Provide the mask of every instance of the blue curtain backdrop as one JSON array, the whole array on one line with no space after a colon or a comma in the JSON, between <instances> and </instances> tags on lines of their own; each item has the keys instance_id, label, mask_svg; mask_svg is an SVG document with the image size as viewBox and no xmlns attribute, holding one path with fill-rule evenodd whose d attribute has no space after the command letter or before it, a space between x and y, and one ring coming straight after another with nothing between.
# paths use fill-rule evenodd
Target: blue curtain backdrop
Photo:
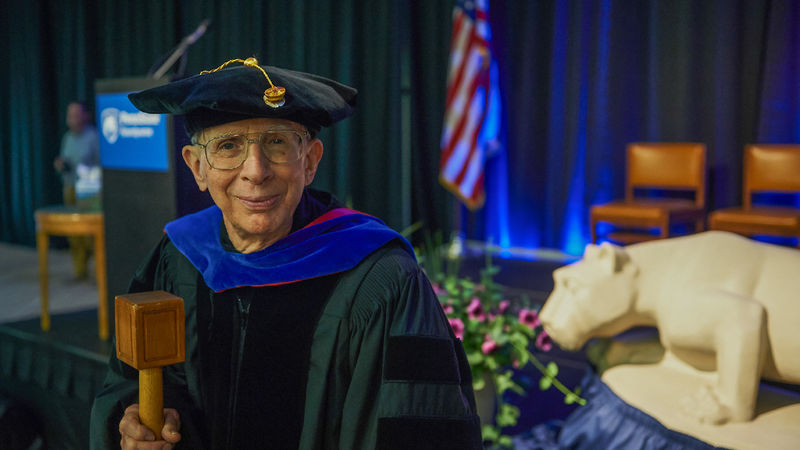
<instances>
[{"instance_id":1,"label":"blue curtain backdrop","mask_svg":"<svg viewBox=\"0 0 800 450\"><path fill-rule=\"evenodd\" d=\"M800 143L800 2L784 0L762 1L614 1L610 0L523 2L491 1L492 49L501 71L505 152L487 162L487 207L473 215L462 207L461 229L468 238L489 239L504 247L555 248L579 255L590 238L587 215L590 205L624 196L624 145L634 141L698 141L708 144L708 210L734 205L741 201L741 162L744 146L749 143Z\"/></svg>"},{"instance_id":2,"label":"blue curtain backdrop","mask_svg":"<svg viewBox=\"0 0 800 450\"><path fill-rule=\"evenodd\" d=\"M502 148L487 164L487 203L478 213L463 213L460 223L468 238L489 239L504 246L558 248L577 255L589 239L588 207L623 194L624 147L629 141L690 140L708 144L710 209L739 203L743 145L754 142L797 143L800 139L800 2L788 0L571 0L491 0L492 50L498 64L502 105ZM454 209L452 197L437 184L439 149L453 0L306 0L172 1L150 0L9 0L0 11L0 142L0 240L33 245L33 209L60 200L60 185L52 166L64 125L66 103L75 98L92 99L94 79L139 76L206 17L213 20L212 28L189 52L187 73L195 73L232 57L254 54L274 64L321 73L357 86L361 92L358 114L326 136L326 158L315 183L399 229L418 221L427 228L449 230Z\"/></svg>"}]
</instances>

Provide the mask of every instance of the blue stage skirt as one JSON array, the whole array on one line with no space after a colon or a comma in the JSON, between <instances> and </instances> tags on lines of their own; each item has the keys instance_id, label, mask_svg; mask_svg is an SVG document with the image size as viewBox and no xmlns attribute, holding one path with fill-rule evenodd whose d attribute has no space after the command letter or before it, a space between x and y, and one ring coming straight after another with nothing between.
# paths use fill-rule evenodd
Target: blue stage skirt
<instances>
[{"instance_id":1,"label":"blue stage skirt","mask_svg":"<svg viewBox=\"0 0 800 450\"><path fill-rule=\"evenodd\" d=\"M691 436L666 428L654 418L625 402L612 391L595 373L590 371L583 379L581 385L581 396L588 401L585 405L577 408L564 421L552 421L538 425L526 433L514 437L514 448L533 450L572 449L709 449L716 448Z\"/></svg>"}]
</instances>

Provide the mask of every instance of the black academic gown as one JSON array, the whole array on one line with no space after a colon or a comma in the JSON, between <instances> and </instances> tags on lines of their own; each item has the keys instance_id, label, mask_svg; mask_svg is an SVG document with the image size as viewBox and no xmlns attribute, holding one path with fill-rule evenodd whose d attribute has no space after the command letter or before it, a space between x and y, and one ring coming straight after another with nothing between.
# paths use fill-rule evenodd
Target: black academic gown
<instances>
[{"instance_id":1,"label":"black academic gown","mask_svg":"<svg viewBox=\"0 0 800 450\"><path fill-rule=\"evenodd\" d=\"M186 315L186 362L164 368L164 405L179 410L182 424L180 448L199 449L300 448L304 449L441 448L466 449L481 448L479 422L475 412L470 372L461 344L454 336L430 284L408 251L394 241L373 252L350 271L277 286L237 288L213 293L199 273L165 236L139 271L131 285L131 292L162 289L184 298ZM105 386L94 402L91 429L92 449L119 447L118 423L126 406L137 401L137 372L112 356ZM314 191L306 194L295 216L295 229L336 205L330 197ZM223 229L220 242L230 247Z\"/></svg>"}]
</instances>

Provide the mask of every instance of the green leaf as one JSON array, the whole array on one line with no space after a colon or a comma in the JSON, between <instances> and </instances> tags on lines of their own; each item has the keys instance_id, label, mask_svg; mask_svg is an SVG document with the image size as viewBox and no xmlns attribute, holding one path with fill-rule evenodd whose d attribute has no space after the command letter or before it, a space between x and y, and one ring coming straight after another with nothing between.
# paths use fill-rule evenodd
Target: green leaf
<instances>
[{"instance_id":1,"label":"green leaf","mask_svg":"<svg viewBox=\"0 0 800 450\"><path fill-rule=\"evenodd\" d=\"M509 339L513 345L522 348L527 348L529 343L528 339L523 333L519 331L515 331L510 335Z\"/></svg>"},{"instance_id":2,"label":"green leaf","mask_svg":"<svg viewBox=\"0 0 800 450\"><path fill-rule=\"evenodd\" d=\"M540 390L544 391L545 390L549 389L552 384L553 380L552 378L547 376L543 376L540 380L539 384Z\"/></svg>"},{"instance_id":3,"label":"green leaf","mask_svg":"<svg viewBox=\"0 0 800 450\"><path fill-rule=\"evenodd\" d=\"M532 329L518 322L517 322L514 327L516 331L517 330L529 338L529 341L534 338L536 334L535 330Z\"/></svg>"},{"instance_id":4,"label":"green leaf","mask_svg":"<svg viewBox=\"0 0 800 450\"><path fill-rule=\"evenodd\" d=\"M473 383L472 383L474 391L478 391L483 390L486 384L485 381L483 377L479 377L477 378L473 378Z\"/></svg>"},{"instance_id":5,"label":"green leaf","mask_svg":"<svg viewBox=\"0 0 800 450\"><path fill-rule=\"evenodd\" d=\"M496 423L497 423L498 427L505 427L512 426L516 424L516 419L515 421L512 417L502 416L498 414L495 419Z\"/></svg>"},{"instance_id":6,"label":"green leaf","mask_svg":"<svg viewBox=\"0 0 800 450\"><path fill-rule=\"evenodd\" d=\"M506 345L513 336L509 336L508 334L502 332L502 330L494 330L490 333L493 340L502 347Z\"/></svg>"},{"instance_id":7,"label":"green leaf","mask_svg":"<svg viewBox=\"0 0 800 450\"><path fill-rule=\"evenodd\" d=\"M504 427L513 426L517 424L520 413L520 409L515 406L505 403L500 405L496 418L496 422L499 427Z\"/></svg>"},{"instance_id":8,"label":"green leaf","mask_svg":"<svg viewBox=\"0 0 800 450\"><path fill-rule=\"evenodd\" d=\"M400 232L400 234L404 237L408 239L414 232L418 230L423 226L423 222L422 221L418 221L405 228L405 229Z\"/></svg>"},{"instance_id":9,"label":"green leaf","mask_svg":"<svg viewBox=\"0 0 800 450\"><path fill-rule=\"evenodd\" d=\"M470 371L472 375L472 379L475 380L482 378L484 378L484 367L482 366L470 366Z\"/></svg>"},{"instance_id":10,"label":"green leaf","mask_svg":"<svg viewBox=\"0 0 800 450\"><path fill-rule=\"evenodd\" d=\"M500 435L499 428L491 425L483 425L482 430L482 436L483 440L488 441L494 442L498 439Z\"/></svg>"},{"instance_id":11,"label":"green leaf","mask_svg":"<svg viewBox=\"0 0 800 450\"><path fill-rule=\"evenodd\" d=\"M503 435L499 437L497 441L498 445L503 446L501 447L511 448L513 443L512 438L507 435Z\"/></svg>"},{"instance_id":12,"label":"green leaf","mask_svg":"<svg viewBox=\"0 0 800 450\"><path fill-rule=\"evenodd\" d=\"M467 358L470 365L474 365L481 364L484 360L484 355L478 350L474 351L472 351L467 354Z\"/></svg>"},{"instance_id":13,"label":"green leaf","mask_svg":"<svg viewBox=\"0 0 800 450\"><path fill-rule=\"evenodd\" d=\"M507 372L503 373L495 374L494 380L498 394L501 394L512 387L513 382Z\"/></svg>"},{"instance_id":14,"label":"green leaf","mask_svg":"<svg viewBox=\"0 0 800 450\"><path fill-rule=\"evenodd\" d=\"M527 365L530 360L530 356L528 352L526 351L520 351L518 357L519 364L519 368L521 368Z\"/></svg>"},{"instance_id":15,"label":"green leaf","mask_svg":"<svg viewBox=\"0 0 800 450\"><path fill-rule=\"evenodd\" d=\"M546 369L546 373L551 377L556 377L558 373L558 366L552 361L547 364Z\"/></svg>"},{"instance_id":16,"label":"green leaf","mask_svg":"<svg viewBox=\"0 0 800 450\"><path fill-rule=\"evenodd\" d=\"M580 405L585 405L587 400L580 397L581 392L580 385L571 391L573 392L575 397L574 401L576 402Z\"/></svg>"},{"instance_id":17,"label":"green leaf","mask_svg":"<svg viewBox=\"0 0 800 450\"><path fill-rule=\"evenodd\" d=\"M503 373L495 374L494 380L495 382L498 394L501 394L508 390L510 390L521 395L524 395L524 389L515 382L512 377L514 373L510 370Z\"/></svg>"}]
</instances>

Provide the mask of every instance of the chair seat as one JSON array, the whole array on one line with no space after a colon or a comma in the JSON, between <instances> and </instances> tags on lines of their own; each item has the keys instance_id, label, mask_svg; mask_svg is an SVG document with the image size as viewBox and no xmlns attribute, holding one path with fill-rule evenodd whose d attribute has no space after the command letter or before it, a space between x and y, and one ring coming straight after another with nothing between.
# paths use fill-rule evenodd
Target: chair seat
<instances>
[{"instance_id":1,"label":"chair seat","mask_svg":"<svg viewBox=\"0 0 800 450\"><path fill-rule=\"evenodd\" d=\"M766 234L775 233L800 234L800 209L784 207L755 207L748 210L741 208L728 208L715 211L710 215L710 229L721 229L743 233L757 234L762 231Z\"/></svg>"},{"instance_id":2,"label":"chair seat","mask_svg":"<svg viewBox=\"0 0 800 450\"><path fill-rule=\"evenodd\" d=\"M646 200L630 202L622 201L615 201L600 205L593 206L591 209L592 216L601 221L607 218L639 220L658 220L666 215L677 219L682 218L689 220L702 216L704 210L691 201L678 199L649 199Z\"/></svg>"},{"instance_id":3,"label":"chair seat","mask_svg":"<svg viewBox=\"0 0 800 450\"><path fill-rule=\"evenodd\" d=\"M607 234L606 238L608 241L622 245L627 245L644 242L661 239L661 236L645 233L641 233L626 231L615 231Z\"/></svg>"}]
</instances>

